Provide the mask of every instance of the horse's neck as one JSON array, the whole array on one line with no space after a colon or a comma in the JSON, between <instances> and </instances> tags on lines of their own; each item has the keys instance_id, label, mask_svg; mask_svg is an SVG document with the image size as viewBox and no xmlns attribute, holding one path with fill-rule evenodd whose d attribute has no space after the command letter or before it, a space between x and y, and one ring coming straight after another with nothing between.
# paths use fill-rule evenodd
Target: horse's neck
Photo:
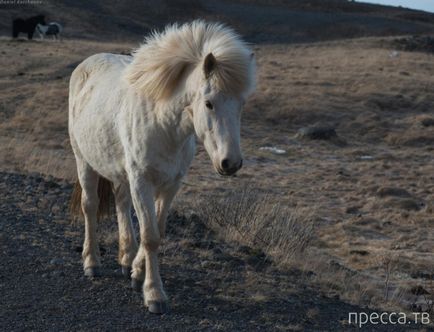
<instances>
[{"instance_id":1,"label":"horse's neck","mask_svg":"<svg viewBox=\"0 0 434 332\"><path fill-rule=\"evenodd\" d=\"M145 123L149 121L153 122L153 126L157 130L154 132L158 135L159 139L165 140L174 150L181 149L184 145L188 138L194 134L194 128L193 123L186 109L185 109L190 103L184 98L164 103L151 104L147 102L143 103L145 109L144 112L135 113L134 117L144 117L137 122Z\"/></svg>"},{"instance_id":2,"label":"horse's neck","mask_svg":"<svg viewBox=\"0 0 434 332\"><path fill-rule=\"evenodd\" d=\"M172 138L174 144L183 145L183 142L190 136L194 134L194 130L193 123L186 110L187 104L181 102L174 105L162 105L156 110L157 114L157 120L161 129L165 131L166 135Z\"/></svg>"}]
</instances>

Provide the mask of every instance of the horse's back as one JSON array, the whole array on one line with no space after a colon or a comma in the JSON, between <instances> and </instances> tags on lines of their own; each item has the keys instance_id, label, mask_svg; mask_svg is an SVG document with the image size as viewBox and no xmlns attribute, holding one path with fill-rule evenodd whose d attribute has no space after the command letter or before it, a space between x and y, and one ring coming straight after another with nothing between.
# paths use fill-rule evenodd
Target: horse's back
<instances>
[{"instance_id":1,"label":"horse's back","mask_svg":"<svg viewBox=\"0 0 434 332\"><path fill-rule=\"evenodd\" d=\"M88 58L78 65L71 75L69 101L69 132L74 153L91 165L93 169L106 178L112 180L122 167L122 148L120 144L119 133L115 121L116 115L121 107L124 85L121 81L122 71L128 63L128 59L119 55L111 54L97 54Z\"/></svg>"},{"instance_id":2,"label":"horse's back","mask_svg":"<svg viewBox=\"0 0 434 332\"><path fill-rule=\"evenodd\" d=\"M82 112L84 107L95 98L105 99L117 89L120 87L121 74L126 65L131 61L128 56L106 53L99 53L91 56L79 64L73 72L70 79L69 100L69 104L70 120Z\"/></svg>"},{"instance_id":3,"label":"horse's back","mask_svg":"<svg viewBox=\"0 0 434 332\"><path fill-rule=\"evenodd\" d=\"M63 29L62 25L56 22L50 22L48 25L48 29L46 34L49 35L56 35L61 33Z\"/></svg>"},{"instance_id":4,"label":"horse's back","mask_svg":"<svg viewBox=\"0 0 434 332\"><path fill-rule=\"evenodd\" d=\"M71 78L71 82L78 76L84 73L89 77L91 77L91 75L108 73L114 71L119 71L125 68L126 65L131 62L131 57L123 55L107 53L99 53L89 57L79 64L73 72Z\"/></svg>"},{"instance_id":5,"label":"horse's back","mask_svg":"<svg viewBox=\"0 0 434 332\"><path fill-rule=\"evenodd\" d=\"M24 24L25 20L21 18L16 18L18 19L14 19L13 22L14 25L20 25Z\"/></svg>"}]
</instances>

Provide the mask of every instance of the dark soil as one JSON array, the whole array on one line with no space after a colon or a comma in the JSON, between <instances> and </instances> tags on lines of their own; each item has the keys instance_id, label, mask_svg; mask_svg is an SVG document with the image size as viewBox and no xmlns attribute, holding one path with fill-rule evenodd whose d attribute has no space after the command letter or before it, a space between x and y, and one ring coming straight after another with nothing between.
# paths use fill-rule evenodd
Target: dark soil
<instances>
[{"instance_id":1,"label":"dark soil","mask_svg":"<svg viewBox=\"0 0 434 332\"><path fill-rule=\"evenodd\" d=\"M171 304L171 313L161 316L152 315L144 308L142 296L130 290L130 282L121 276L116 260L117 250L114 222L100 225L102 236L101 246L103 267L103 277L91 280L83 276L81 262L81 252L83 225L79 223L72 224L67 211L71 185L54 179L0 172L0 237L1 259L0 282L0 331L48 331L78 330L107 331L117 330L206 331L210 330L237 331L248 330L269 331L280 330L339 331L351 328L343 323L348 317L348 312L369 311L338 300L327 298L305 285L307 279L298 271L282 271L269 262L264 262L263 257L252 257L254 250L248 250L244 247L223 243L194 216L188 218L172 212L169 222L168 235L161 254L161 272ZM377 325L375 330L388 330ZM397 326L391 326L390 330L397 331ZM364 327L368 332L372 327Z\"/></svg>"}]
</instances>

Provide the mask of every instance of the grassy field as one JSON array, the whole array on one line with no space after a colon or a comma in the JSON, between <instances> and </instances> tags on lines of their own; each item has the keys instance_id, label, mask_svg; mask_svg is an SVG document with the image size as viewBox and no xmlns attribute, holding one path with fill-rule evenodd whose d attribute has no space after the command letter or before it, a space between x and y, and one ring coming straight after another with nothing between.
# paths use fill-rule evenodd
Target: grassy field
<instances>
[{"instance_id":1,"label":"grassy field","mask_svg":"<svg viewBox=\"0 0 434 332\"><path fill-rule=\"evenodd\" d=\"M305 272L306 281L330 296L337 296L352 303L385 308L403 308L409 310L433 310L428 293L433 294L434 249L433 212L434 184L433 144L434 140L434 95L432 76L434 69L433 55L421 52L396 51L392 38L366 38L311 44L279 44L255 46L258 64L258 91L245 107L242 132L245 166L235 178L223 178L214 173L207 155L201 147L176 201L176 208L191 210L200 215L227 240L243 242L265 251L283 269L298 267ZM69 75L78 63L86 57L97 52L127 53L137 45L130 43L114 43L78 40L67 40L61 43L16 41L3 38L0 42L3 65L0 69L1 112L4 119L0 125L0 170L30 173L38 172L73 181L75 177L75 167L67 133L67 100ZM232 201L239 202L241 196L247 197L262 210L279 207L272 219L285 221L278 228L268 221L271 215L264 214L252 221L247 208L243 208L240 216L226 215L216 216L222 209L208 210L202 202L212 202L213 207L226 206ZM300 128L317 124L334 128L338 136L331 140L311 140L299 134ZM262 147L275 147L285 151L278 155ZM233 220L222 228L219 218Z\"/></svg>"}]
</instances>

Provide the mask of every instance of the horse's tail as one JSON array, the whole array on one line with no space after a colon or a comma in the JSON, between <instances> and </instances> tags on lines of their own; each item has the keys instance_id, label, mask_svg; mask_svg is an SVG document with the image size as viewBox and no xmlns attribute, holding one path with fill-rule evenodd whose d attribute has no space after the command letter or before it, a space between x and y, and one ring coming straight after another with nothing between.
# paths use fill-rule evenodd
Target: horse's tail
<instances>
[{"instance_id":1,"label":"horse's tail","mask_svg":"<svg viewBox=\"0 0 434 332\"><path fill-rule=\"evenodd\" d=\"M113 206L114 196L112 188L112 183L108 180L100 176L99 178L97 191L99 200L98 208L97 213L97 219L100 220L105 217L110 217L113 213ZM70 212L73 217L76 218L83 216L83 213L81 205L82 188L78 180L77 180L74 185L73 191L71 196L70 207Z\"/></svg>"}]
</instances>

